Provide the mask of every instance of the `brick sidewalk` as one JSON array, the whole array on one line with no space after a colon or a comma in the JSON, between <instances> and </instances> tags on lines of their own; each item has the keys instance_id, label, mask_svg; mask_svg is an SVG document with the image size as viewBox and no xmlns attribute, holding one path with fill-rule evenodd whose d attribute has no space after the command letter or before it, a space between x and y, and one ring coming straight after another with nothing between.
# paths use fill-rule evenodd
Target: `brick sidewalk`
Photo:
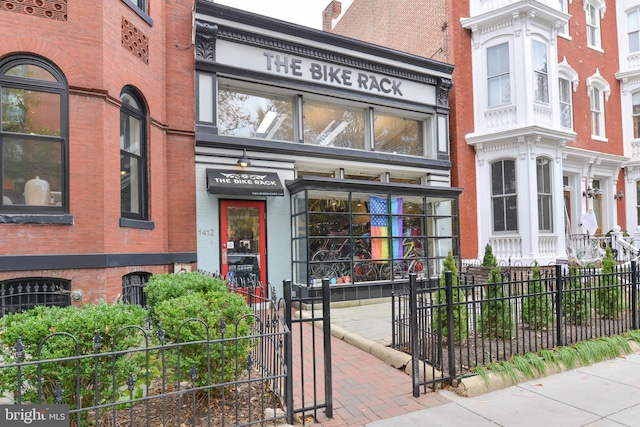
<instances>
[{"instance_id":1,"label":"brick sidewalk","mask_svg":"<svg viewBox=\"0 0 640 427\"><path fill-rule=\"evenodd\" d=\"M368 353L332 336L333 419L326 418L324 409L318 410L317 421L307 425L318 427L353 426L362 426L368 423L447 403L449 401L437 393L429 392L417 398L412 397L411 377L402 371L392 367ZM310 341L315 338L317 347L322 349L322 330L305 323L302 328L304 348L300 345L300 325L294 327L293 335L294 381L295 408L301 406L301 363L304 363L305 371L304 385L305 389L305 407L313 404L312 388L313 382L311 367L315 363L318 367L315 382L319 402L324 403L324 379L322 355L312 356ZM304 414L305 420L314 413L309 412Z\"/></svg>"}]
</instances>

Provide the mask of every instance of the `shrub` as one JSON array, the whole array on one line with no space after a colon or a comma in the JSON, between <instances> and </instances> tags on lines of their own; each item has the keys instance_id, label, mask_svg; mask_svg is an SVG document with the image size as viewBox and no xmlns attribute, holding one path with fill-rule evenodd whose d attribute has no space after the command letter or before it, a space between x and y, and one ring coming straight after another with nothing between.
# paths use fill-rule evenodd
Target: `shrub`
<instances>
[{"instance_id":1,"label":"shrub","mask_svg":"<svg viewBox=\"0 0 640 427\"><path fill-rule=\"evenodd\" d=\"M225 282L221 279L208 276L198 272L189 272L180 274L163 274L151 276L144 289L147 300L147 308L153 320L155 317L156 306L161 302L182 296L188 293L199 292L203 293L210 292L219 292L226 291L226 287Z\"/></svg>"},{"instance_id":2,"label":"shrub","mask_svg":"<svg viewBox=\"0 0 640 427\"><path fill-rule=\"evenodd\" d=\"M131 348L140 348L144 342L144 332L139 328L123 328L130 325L137 325L141 327L145 324L146 311L139 306L122 304L108 305L104 303L79 307L51 307L39 306L25 312L5 315L0 321L3 332L0 336L3 362L10 363L17 361L15 347L19 337L24 347L22 361L39 359L44 360L76 356L76 346L69 334L76 338L78 355L87 355ZM109 401L113 396L112 380L117 387L125 384L129 373L139 374L144 368L144 361L130 353L81 359L76 367L76 361L42 363L41 377L42 403L54 403L54 392L59 381L63 392L63 402L69 404L72 409L77 408L76 402L81 401L82 407ZM39 384L37 365L26 365L21 368L23 383L23 401L38 402L37 388ZM17 370L13 368L0 369L0 391L17 392ZM100 333L101 341L95 343L96 330ZM77 396L77 378L80 382L80 396Z\"/></svg>"},{"instance_id":3,"label":"shrub","mask_svg":"<svg viewBox=\"0 0 640 427\"><path fill-rule=\"evenodd\" d=\"M582 325L590 323L591 317L591 308L589 292L582 283L581 279L578 274L578 267L576 263L571 263L569 270L569 275L566 281L565 291L563 295L563 309L566 321L571 324Z\"/></svg>"},{"instance_id":4,"label":"shrub","mask_svg":"<svg viewBox=\"0 0 640 427\"><path fill-rule=\"evenodd\" d=\"M618 285L618 279L616 269L616 262L610 247L607 247L603 262L602 273L596 287L595 296L595 312L606 318L617 318L624 308L621 289Z\"/></svg>"},{"instance_id":5,"label":"shrub","mask_svg":"<svg viewBox=\"0 0 640 427\"><path fill-rule=\"evenodd\" d=\"M546 291L544 284L540 277L540 269L536 261L532 273L532 278L528 283L527 293L523 298L521 318L531 329L542 329L547 327L553 320L553 313L550 296Z\"/></svg>"},{"instance_id":6,"label":"shrub","mask_svg":"<svg viewBox=\"0 0 640 427\"><path fill-rule=\"evenodd\" d=\"M465 299L464 294L459 285L458 272L451 250L449 252L443 264L443 271L441 276L439 290L434 294L435 303L439 305L433 313L432 322L432 329L437 330L441 329L443 337L449 337L451 332L448 328L447 306L448 302L446 296L446 277L445 273L449 270L452 274L452 280L453 286L451 303L453 307L454 342L458 343L467 338L469 333L468 324L468 315L466 306L464 303Z\"/></svg>"},{"instance_id":7,"label":"shrub","mask_svg":"<svg viewBox=\"0 0 640 427\"><path fill-rule=\"evenodd\" d=\"M485 252L482 265L491 269L487 280L485 296L481 306L481 323L483 335L510 339L513 332L513 323L512 319L513 307L510 299L504 297L503 284L502 275L491 247L488 243L485 247Z\"/></svg>"},{"instance_id":8,"label":"shrub","mask_svg":"<svg viewBox=\"0 0 640 427\"><path fill-rule=\"evenodd\" d=\"M254 320L251 310L242 296L228 291L222 280L192 272L186 280L181 279L188 274L175 275L156 281L148 294L154 294L153 320L165 330L165 342L174 344L195 341L214 340L218 341L208 344L187 344L177 347L176 351L167 354L169 381L177 380L178 368L181 375L181 380L188 380L192 366L196 367L196 385L214 384L232 379L238 369L242 370L252 347L249 337ZM224 323L224 342L220 340L222 336L221 322ZM169 289L157 290L165 283ZM178 354L181 358L178 367ZM208 371L212 377L207 378ZM178 280L172 281L173 276Z\"/></svg>"}]
</instances>

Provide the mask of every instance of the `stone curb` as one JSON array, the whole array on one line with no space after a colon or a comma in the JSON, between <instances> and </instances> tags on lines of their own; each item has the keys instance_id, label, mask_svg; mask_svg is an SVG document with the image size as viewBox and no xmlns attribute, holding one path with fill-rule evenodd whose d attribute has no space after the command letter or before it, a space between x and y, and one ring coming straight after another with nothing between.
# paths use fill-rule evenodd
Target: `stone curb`
<instances>
[{"instance_id":1,"label":"stone curb","mask_svg":"<svg viewBox=\"0 0 640 427\"><path fill-rule=\"evenodd\" d=\"M488 382L478 375L460 378L454 383L456 393L463 397L475 397L486 393L503 389L524 382L532 380L567 371L566 366L556 366L551 364L547 364L547 372L543 375L538 375L531 377L526 377L519 375L517 381L499 375L492 372L488 374L489 379ZM640 352L640 344L634 341L629 341L631 350L628 354Z\"/></svg>"}]
</instances>

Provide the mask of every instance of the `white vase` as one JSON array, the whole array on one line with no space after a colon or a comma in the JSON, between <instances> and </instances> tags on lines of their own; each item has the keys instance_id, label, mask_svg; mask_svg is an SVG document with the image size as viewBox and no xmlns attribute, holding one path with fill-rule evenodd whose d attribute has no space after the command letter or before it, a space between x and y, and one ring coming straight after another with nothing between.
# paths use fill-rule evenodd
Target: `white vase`
<instances>
[{"instance_id":1,"label":"white vase","mask_svg":"<svg viewBox=\"0 0 640 427\"><path fill-rule=\"evenodd\" d=\"M50 200L50 187L49 183L45 180L40 179L38 175L36 178L28 180L25 184L24 191L25 203L28 205L48 205Z\"/></svg>"}]
</instances>

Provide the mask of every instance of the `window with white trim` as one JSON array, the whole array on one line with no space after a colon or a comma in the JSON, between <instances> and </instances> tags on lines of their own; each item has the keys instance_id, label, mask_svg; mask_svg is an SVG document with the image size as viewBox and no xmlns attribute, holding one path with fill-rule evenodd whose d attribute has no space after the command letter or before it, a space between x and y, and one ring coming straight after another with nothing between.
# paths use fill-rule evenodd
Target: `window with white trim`
<instances>
[{"instance_id":1,"label":"window with white trim","mask_svg":"<svg viewBox=\"0 0 640 427\"><path fill-rule=\"evenodd\" d=\"M632 94L632 111L633 131L633 135L634 139L640 139L640 91Z\"/></svg>"},{"instance_id":2,"label":"window with white trim","mask_svg":"<svg viewBox=\"0 0 640 427\"><path fill-rule=\"evenodd\" d=\"M518 231L517 210L516 176L515 169L515 161L511 160L501 160L491 164L491 194L492 210L493 232L501 232Z\"/></svg>"},{"instance_id":3,"label":"window with white trim","mask_svg":"<svg viewBox=\"0 0 640 427\"><path fill-rule=\"evenodd\" d=\"M562 61L558 63L559 93L560 126L567 129L573 129L573 117L572 92L575 92L579 83L578 73L569 65L565 56Z\"/></svg>"},{"instance_id":4,"label":"window with white trim","mask_svg":"<svg viewBox=\"0 0 640 427\"><path fill-rule=\"evenodd\" d=\"M491 107L506 104L511 102L510 87L510 72L509 45L507 42L487 48L486 55L487 62L488 100L488 106Z\"/></svg>"},{"instance_id":5,"label":"window with white trim","mask_svg":"<svg viewBox=\"0 0 640 427\"><path fill-rule=\"evenodd\" d=\"M532 45L532 61L534 76L534 97L537 102L549 103L548 67L547 54L547 45L537 40L533 40Z\"/></svg>"},{"instance_id":6,"label":"window with white trim","mask_svg":"<svg viewBox=\"0 0 640 427\"><path fill-rule=\"evenodd\" d=\"M610 85L600 74L598 69L594 74L587 79L587 89L590 100L591 122L591 127L592 137L597 139L606 140L605 121L605 113L604 106L610 95Z\"/></svg>"},{"instance_id":7,"label":"window with white trim","mask_svg":"<svg viewBox=\"0 0 640 427\"><path fill-rule=\"evenodd\" d=\"M627 14L627 25L628 47L628 54L640 52L640 9L635 9Z\"/></svg>"},{"instance_id":8,"label":"window with white trim","mask_svg":"<svg viewBox=\"0 0 640 427\"><path fill-rule=\"evenodd\" d=\"M538 214L538 223L539 231L544 232L553 232L553 209L552 196L551 173L551 160L544 158L538 158L536 162L537 188Z\"/></svg>"},{"instance_id":9,"label":"window with white trim","mask_svg":"<svg viewBox=\"0 0 640 427\"><path fill-rule=\"evenodd\" d=\"M560 124L563 128L572 129L572 104L571 83L568 79L560 78L559 81L559 94L560 116Z\"/></svg>"},{"instance_id":10,"label":"window with white trim","mask_svg":"<svg viewBox=\"0 0 640 427\"><path fill-rule=\"evenodd\" d=\"M563 12L568 14L568 1L566 0L557 0L558 2L558 9ZM568 23L563 26L563 27L559 29L559 34L566 35L568 35Z\"/></svg>"},{"instance_id":11,"label":"window with white trim","mask_svg":"<svg viewBox=\"0 0 640 427\"><path fill-rule=\"evenodd\" d=\"M601 48L600 21L600 15L598 9L595 5L589 3L585 5L586 18L587 46L599 49Z\"/></svg>"}]
</instances>

